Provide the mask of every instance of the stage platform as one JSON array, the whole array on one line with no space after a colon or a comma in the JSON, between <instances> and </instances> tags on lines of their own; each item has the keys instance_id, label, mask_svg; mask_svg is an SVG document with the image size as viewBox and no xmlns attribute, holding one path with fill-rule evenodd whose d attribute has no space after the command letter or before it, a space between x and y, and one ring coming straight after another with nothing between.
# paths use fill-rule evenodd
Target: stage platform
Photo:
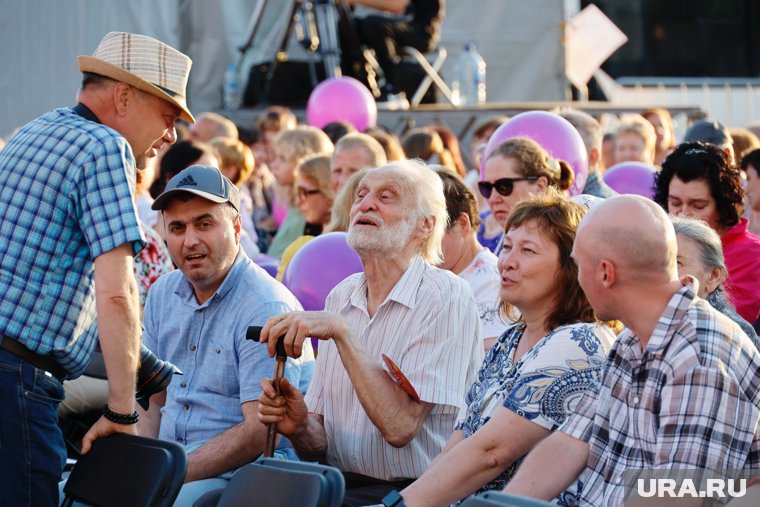
<instances>
[{"instance_id":1,"label":"stage platform","mask_svg":"<svg viewBox=\"0 0 760 507\"><path fill-rule=\"evenodd\" d=\"M378 123L400 136L410 128L436 123L443 123L450 127L462 142L468 142L473 127L481 121L496 115L515 115L521 112L532 110L552 110L565 107L570 107L584 111L595 116L605 113L617 114L624 113L639 113L644 109L637 106L618 106L602 101L574 102L553 101L549 102L487 103L482 105L457 107L446 104L421 105L414 109L400 110L387 110L382 103L378 105ZM668 107L677 125L684 130L690 122L706 117L706 113L699 106L684 106L680 107ZM263 108L254 108L220 112L242 126L253 126L257 117ZM291 107L300 120L305 121L305 108Z\"/></svg>"}]
</instances>

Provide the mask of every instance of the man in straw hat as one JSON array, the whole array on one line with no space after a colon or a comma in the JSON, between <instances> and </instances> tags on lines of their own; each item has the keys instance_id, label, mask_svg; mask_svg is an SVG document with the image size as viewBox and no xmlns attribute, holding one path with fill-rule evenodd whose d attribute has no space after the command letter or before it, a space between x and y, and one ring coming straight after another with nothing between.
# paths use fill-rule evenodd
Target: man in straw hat
<instances>
[{"instance_id":1,"label":"man in straw hat","mask_svg":"<svg viewBox=\"0 0 760 507\"><path fill-rule=\"evenodd\" d=\"M139 357L140 321L132 257L145 245L133 200L135 172L165 144L175 142L174 122L179 118L194 121L186 105L185 90L192 60L158 40L141 35L111 32L102 39L93 56L80 56L77 61L84 76L76 107L54 109L21 128L0 153L0 381L0 472L0 496L4 505L33 506L58 505L58 482L65 459L65 446L56 422L56 411L63 394L62 380L78 377L86 367L99 336L109 377L109 397L102 416L84 437L82 452L88 452L94 439L116 432L135 433L135 378Z\"/></svg>"}]
</instances>

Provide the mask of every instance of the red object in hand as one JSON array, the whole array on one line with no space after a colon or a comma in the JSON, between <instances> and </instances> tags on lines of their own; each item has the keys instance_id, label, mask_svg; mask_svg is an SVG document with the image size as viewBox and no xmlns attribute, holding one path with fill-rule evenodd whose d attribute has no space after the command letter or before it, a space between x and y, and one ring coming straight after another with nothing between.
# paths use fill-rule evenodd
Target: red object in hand
<instances>
[{"instance_id":1,"label":"red object in hand","mask_svg":"<svg viewBox=\"0 0 760 507\"><path fill-rule=\"evenodd\" d=\"M386 355L382 354L381 356L390 372L391 376L409 396L413 400L417 403L422 403L415 389L397 365Z\"/></svg>"}]
</instances>

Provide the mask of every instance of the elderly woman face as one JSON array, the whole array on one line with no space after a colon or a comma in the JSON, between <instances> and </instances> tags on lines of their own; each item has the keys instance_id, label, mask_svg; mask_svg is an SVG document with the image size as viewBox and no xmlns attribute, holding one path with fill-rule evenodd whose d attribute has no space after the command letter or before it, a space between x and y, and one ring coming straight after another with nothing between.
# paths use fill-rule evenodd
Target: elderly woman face
<instances>
[{"instance_id":1,"label":"elderly woman face","mask_svg":"<svg viewBox=\"0 0 760 507\"><path fill-rule=\"evenodd\" d=\"M699 247L696 242L679 234L677 237L678 250L677 261L679 277L690 275L696 278L699 283L698 297L705 298L718 287L723 280L723 277L717 268L711 269L706 266L702 263Z\"/></svg>"},{"instance_id":2,"label":"elderly woman face","mask_svg":"<svg viewBox=\"0 0 760 507\"><path fill-rule=\"evenodd\" d=\"M498 267L501 277L500 296L502 300L515 306L525 313L553 304L557 274L560 268L559 258L560 254L558 246L541 230L535 220L529 220L519 226L508 230L504 238L504 245L499 257Z\"/></svg>"}]
</instances>

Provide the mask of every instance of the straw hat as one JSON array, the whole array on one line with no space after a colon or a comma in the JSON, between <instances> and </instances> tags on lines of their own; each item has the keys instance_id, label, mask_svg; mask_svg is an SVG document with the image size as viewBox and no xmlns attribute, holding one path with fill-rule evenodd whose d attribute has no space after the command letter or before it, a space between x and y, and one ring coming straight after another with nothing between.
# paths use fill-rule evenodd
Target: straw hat
<instances>
[{"instance_id":1,"label":"straw hat","mask_svg":"<svg viewBox=\"0 0 760 507\"><path fill-rule=\"evenodd\" d=\"M126 83L169 102L180 108L182 112L180 117L192 123L195 121L187 106L186 99L186 86L192 62L190 58L173 48L153 38L143 35L120 32L109 32L102 40L92 56L77 56L79 71L94 73Z\"/></svg>"}]
</instances>

